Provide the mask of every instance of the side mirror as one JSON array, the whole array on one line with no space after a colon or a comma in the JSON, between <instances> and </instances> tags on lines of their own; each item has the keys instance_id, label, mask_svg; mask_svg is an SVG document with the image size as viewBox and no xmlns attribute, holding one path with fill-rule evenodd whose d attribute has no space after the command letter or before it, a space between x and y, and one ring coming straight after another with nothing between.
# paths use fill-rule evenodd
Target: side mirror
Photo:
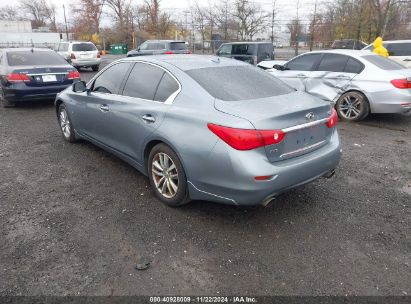
<instances>
[{"instance_id":1,"label":"side mirror","mask_svg":"<svg viewBox=\"0 0 411 304\"><path fill-rule=\"evenodd\" d=\"M73 92L80 93L87 91L87 87L85 82L83 81L79 81L73 84Z\"/></svg>"},{"instance_id":2,"label":"side mirror","mask_svg":"<svg viewBox=\"0 0 411 304\"><path fill-rule=\"evenodd\" d=\"M276 64L272 67L277 70L284 71L286 68L282 65Z\"/></svg>"},{"instance_id":3,"label":"side mirror","mask_svg":"<svg viewBox=\"0 0 411 304\"><path fill-rule=\"evenodd\" d=\"M137 51L140 51L140 47L139 48L138 46Z\"/></svg>"}]
</instances>

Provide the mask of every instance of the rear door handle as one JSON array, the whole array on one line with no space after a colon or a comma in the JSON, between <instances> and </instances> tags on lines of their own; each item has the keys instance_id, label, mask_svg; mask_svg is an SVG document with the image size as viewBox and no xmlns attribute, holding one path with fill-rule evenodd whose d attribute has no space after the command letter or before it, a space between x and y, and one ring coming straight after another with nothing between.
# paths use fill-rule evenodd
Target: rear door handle
<instances>
[{"instance_id":1,"label":"rear door handle","mask_svg":"<svg viewBox=\"0 0 411 304\"><path fill-rule=\"evenodd\" d=\"M149 123L153 123L155 122L155 118L150 114L146 114L142 116L142 118L145 122Z\"/></svg>"},{"instance_id":2,"label":"rear door handle","mask_svg":"<svg viewBox=\"0 0 411 304\"><path fill-rule=\"evenodd\" d=\"M299 78L305 78L308 77L304 74L297 74L296 77Z\"/></svg>"},{"instance_id":3,"label":"rear door handle","mask_svg":"<svg viewBox=\"0 0 411 304\"><path fill-rule=\"evenodd\" d=\"M104 104L102 105L100 105L100 110L103 112L108 112L109 110L109 109L108 105Z\"/></svg>"},{"instance_id":4,"label":"rear door handle","mask_svg":"<svg viewBox=\"0 0 411 304\"><path fill-rule=\"evenodd\" d=\"M336 77L342 79L350 79L350 77L349 76L340 74L341 75L337 75Z\"/></svg>"}]
</instances>

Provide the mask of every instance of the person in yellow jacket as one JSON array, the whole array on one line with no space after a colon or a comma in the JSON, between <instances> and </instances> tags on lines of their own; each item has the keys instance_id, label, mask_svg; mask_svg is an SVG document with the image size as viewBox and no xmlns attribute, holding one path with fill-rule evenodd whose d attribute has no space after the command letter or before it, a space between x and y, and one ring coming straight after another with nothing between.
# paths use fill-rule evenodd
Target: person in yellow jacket
<instances>
[{"instance_id":1,"label":"person in yellow jacket","mask_svg":"<svg viewBox=\"0 0 411 304\"><path fill-rule=\"evenodd\" d=\"M373 48L374 46L373 52L377 54L386 58L390 55L389 54L387 50L383 45L383 41L381 37L377 37L373 43Z\"/></svg>"}]
</instances>

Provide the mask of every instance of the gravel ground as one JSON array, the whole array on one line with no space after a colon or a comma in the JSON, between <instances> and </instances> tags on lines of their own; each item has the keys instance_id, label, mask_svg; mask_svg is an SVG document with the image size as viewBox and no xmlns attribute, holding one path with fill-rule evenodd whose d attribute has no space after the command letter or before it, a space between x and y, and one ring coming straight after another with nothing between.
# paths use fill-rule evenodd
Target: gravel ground
<instances>
[{"instance_id":1,"label":"gravel ground","mask_svg":"<svg viewBox=\"0 0 411 304\"><path fill-rule=\"evenodd\" d=\"M411 180L411 116L375 115L360 123L340 123L338 127L343 145L343 158L336 174L332 179L323 179L278 196L269 207L241 208L197 201L178 209L168 208L157 201L149 188L148 180L121 160L86 142L70 144L63 140L58 127L52 102L25 103L14 109L0 109L0 295L180 295L184 294L197 295L402 295L411 294L410 224ZM135 266L143 261L152 261L148 270L136 270ZM83 79L92 77L92 72L82 72Z\"/></svg>"}]
</instances>

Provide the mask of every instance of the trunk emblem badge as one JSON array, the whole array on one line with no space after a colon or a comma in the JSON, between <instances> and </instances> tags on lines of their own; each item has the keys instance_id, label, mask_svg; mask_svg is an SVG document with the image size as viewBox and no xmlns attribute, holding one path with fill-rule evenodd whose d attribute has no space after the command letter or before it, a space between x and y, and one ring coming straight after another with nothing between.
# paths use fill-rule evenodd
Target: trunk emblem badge
<instances>
[{"instance_id":1,"label":"trunk emblem badge","mask_svg":"<svg viewBox=\"0 0 411 304\"><path fill-rule=\"evenodd\" d=\"M314 119L315 115L313 112L310 112L305 115L306 119L310 120L310 121Z\"/></svg>"}]
</instances>

